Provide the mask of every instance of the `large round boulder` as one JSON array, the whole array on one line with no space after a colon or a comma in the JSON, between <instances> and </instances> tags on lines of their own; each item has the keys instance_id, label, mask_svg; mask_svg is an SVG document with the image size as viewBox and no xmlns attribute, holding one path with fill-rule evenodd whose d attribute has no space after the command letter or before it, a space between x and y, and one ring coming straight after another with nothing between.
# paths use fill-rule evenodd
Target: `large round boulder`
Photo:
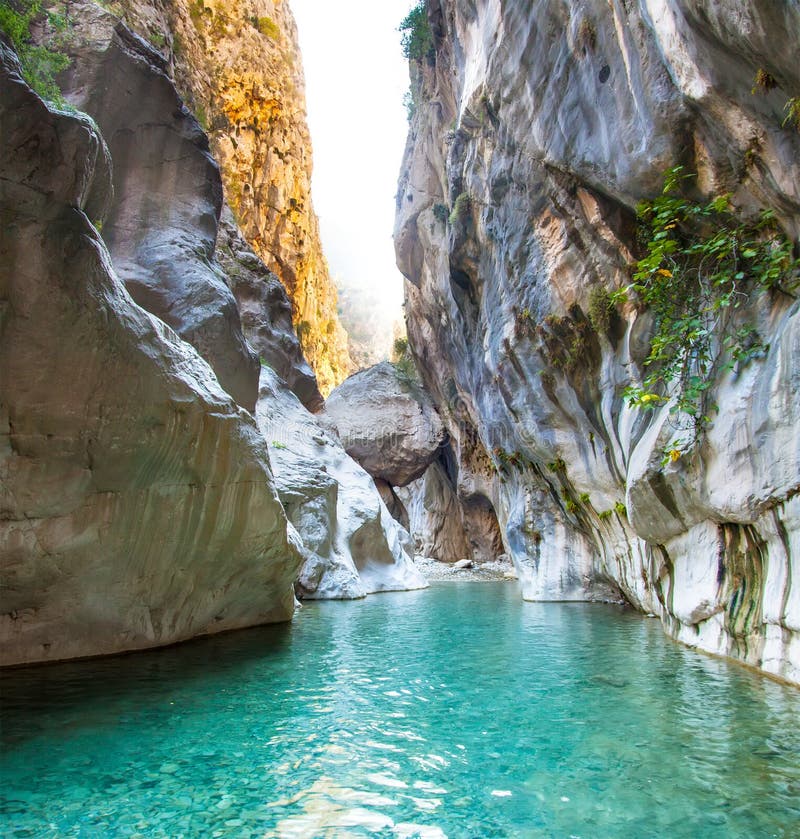
<instances>
[{"instance_id":1,"label":"large round boulder","mask_svg":"<svg viewBox=\"0 0 800 839\"><path fill-rule=\"evenodd\" d=\"M394 486L404 486L420 477L435 459L439 448L446 439L446 432L429 396L416 381L403 375L390 362L383 362L351 376L332 392L325 403L324 421L336 430L346 450L369 474Z\"/></svg>"}]
</instances>

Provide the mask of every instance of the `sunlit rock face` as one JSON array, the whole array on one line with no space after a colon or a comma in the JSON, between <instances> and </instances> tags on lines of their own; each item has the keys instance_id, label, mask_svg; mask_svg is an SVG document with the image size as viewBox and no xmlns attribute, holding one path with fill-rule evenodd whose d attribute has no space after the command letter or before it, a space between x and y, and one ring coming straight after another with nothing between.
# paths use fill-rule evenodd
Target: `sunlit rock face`
<instances>
[{"instance_id":1,"label":"sunlit rock face","mask_svg":"<svg viewBox=\"0 0 800 839\"><path fill-rule=\"evenodd\" d=\"M296 28L288 1L256 0L236 4L221 0L181 0L166 5L152 0L121 0L126 22L154 45L167 60L179 90L208 133L213 154L219 164L227 200L248 242L286 287L294 307L294 324L324 396L351 371L346 335L338 319L336 291L323 254L310 189L312 162L311 144L305 117L304 80Z\"/></svg>"},{"instance_id":2,"label":"sunlit rock face","mask_svg":"<svg viewBox=\"0 0 800 839\"><path fill-rule=\"evenodd\" d=\"M293 584L302 559L274 487L265 444L252 417L223 390L210 366L168 326L136 305L116 272L98 229L110 204L112 162L98 129L88 118L49 110L21 80L13 55L0 43L0 210L3 220L0 256L0 572L0 664L13 664L110 653L161 645L220 630L291 618L294 606Z\"/></svg>"},{"instance_id":3,"label":"sunlit rock face","mask_svg":"<svg viewBox=\"0 0 800 839\"><path fill-rule=\"evenodd\" d=\"M297 585L298 594L306 599L351 599L382 591L425 588L428 584L413 564L411 537L395 520L380 497L370 476L345 451L338 439L323 428L318 419L306 410L271 369L264 367L261 374L260 396L256 415L261 432L270 445L270 455L279 495L289 518L302 536L305 561Z\"/></svg>"},{"instance_id":4,"label":"sunlit rock face","mask_svg":"<svg viewBox=\"0 0 800 839\"><path fill-rule=\"evenodd\" d=\"M622 391L641 378L652 332L652 318L628 305L599 320L589 304L595 294L626 286L637 252L634 206L659 191L664 170L681 162L697 174L700 193L730 192L743 211L772 206L789 235L800 233L800 133L783 123L787 99L800 93L800 8L795 4L652 0L633 3L430 0L435 52L411 70L419 92L398 190L396 237L398 264L405 275L409 339L419 368L447 426L456 461L459 500L469 493L497 515L505 547L515 560L525 597L533 599L624 599L660 617L669 633L689 644L731 656L800 682L800 566L798 547L800 313L793 297L760 295L748 313L770 344L764 357L721 377L713 397L720 409L702 446L663 466L663 456L678 436L667 408L642 414L626 406ZM759 68L775 78L774 89L752 89Z\"/></svg>"}]
</instances>

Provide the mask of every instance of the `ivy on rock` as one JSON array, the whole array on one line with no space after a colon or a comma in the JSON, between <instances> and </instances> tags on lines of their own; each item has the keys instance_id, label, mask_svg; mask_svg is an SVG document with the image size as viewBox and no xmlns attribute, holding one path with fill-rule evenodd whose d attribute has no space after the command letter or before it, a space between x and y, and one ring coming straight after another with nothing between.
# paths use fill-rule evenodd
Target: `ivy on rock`
<instances>
[{"instance_id":1,"label":"ivy on rock","mask_svg":"<svg viewBox=\"0 0 800 839\"><path fill-rule=\"evenodd\" d=\"M641 383L626 388L625 395L630 404L648 410L671 401L672 424L686 434L666 454L672 461L696 444L711 421L715 407L709 393L721 372L741 367L768 350L745 310L755 293L767 291L793 295L800 284L800 264L794 244L782 233L771 210L764 210L750 219L737 214L727 193L702 203L686 197L683 185L695 176L679 166L667 171L661 195L637 207L640 237L646 252L636 265L632 284L613 295L614 302L622 302L631 294L654 315L655 326L645 367L647 374Z\"/></svg>"}]
</instances>

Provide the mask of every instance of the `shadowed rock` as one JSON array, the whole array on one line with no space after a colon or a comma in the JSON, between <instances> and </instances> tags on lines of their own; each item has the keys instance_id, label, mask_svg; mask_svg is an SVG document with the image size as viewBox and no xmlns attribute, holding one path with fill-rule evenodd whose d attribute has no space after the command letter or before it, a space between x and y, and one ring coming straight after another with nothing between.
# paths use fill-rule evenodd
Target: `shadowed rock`
<instances>
[{"instance_id":1,"label":"shadowed rock","mask_svg":"<svg viewBox=\"0 0 800 839\"><path fill-rule=\"evenodd\" d=\"M0 508L0 664L12 664L102 654L162 645L206 633L291 618L294 606L292 586L301 558L273 486L266 447L251 416L234 404L206 362L170 328L135 304L114 271L107 249L89 218L100 220L109 190L107 148L90 119L52 111L21 80L15 58L0 40L0 218Z\"/></svg>"},{"instance_id":2,"label":"shadowed rock","mask_svg":"<svg viewBox=\"0 0 800 839\"><path fill-rule=\"evenodd\" d=\"M70 48L71 66L64 78L64 94L71 104L94 117L107 143L113 160L114 199L102 230L116 270L137 303L166 322L210 363L223 387L245 408L254 410L258 383L258 359L245 342L234 298L213 258L222 199L222 185L218 168L209 151L207 136L178 96L161 55L102 7L90 2L72 3Z\"/></svg>"}]
</instances>

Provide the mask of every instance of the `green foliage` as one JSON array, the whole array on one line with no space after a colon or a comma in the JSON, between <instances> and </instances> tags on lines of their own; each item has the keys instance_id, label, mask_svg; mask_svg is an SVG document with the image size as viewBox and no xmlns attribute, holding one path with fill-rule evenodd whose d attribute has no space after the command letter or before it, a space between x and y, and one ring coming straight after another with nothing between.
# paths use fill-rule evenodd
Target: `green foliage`
<instances>
[{"instance_id":1,"label":"green foliage","mask_svg":"<svg viewBox=\"0 0 800 839\"><path fill-rule=\"evenodd\" d=\"M257 17L254 16L250 18L251 24L263 35L273 40L278 40L280 36L280 28L271 17L267 16Z\"/></svg>"},{"instance_id":2,"label":"green foliage","mask_svg":"<svg viewBox=\"0 0 800 839\"><path fill-rule=\"evenodd\" d=\"M598 517L602 520L606 520L610 518L614 511L612 509L608 509L598 513Z\"/></svg>"},{"instance_id":3,"label":"green foliage","mask_svg":"<svg viewBox=\"0 0 800 839\"><path fill-rule=\"evenodd\" d=\"M40 46L32 43L31 28L35 22L47 20L50 29L56 35L65 31L68 25L65 16L56 12L43 10L41 0L0 0L0 29L7 35L19 57L23 77L28 84L40 97L62 107L65 103L55 77L69 66L70 60L68 56L49 46ZM58 38L54 38L53 45L58 45Z\"/></svg>"},{"instance_id":4,"label":"green foliage","mask_svg":"<svg viewBox=\"0 0 800 839\"><path fill-rule=\"evenodd\" d=\"M203 0L192 0L189 4L189 15L196 29L201 27L205 12L205 8Z\"/></svg>"},{"instance_id":5,"label":"green foliage","mask_svg":"<svg viewBox=\"0 0 800 839\"><path fill-rule=\"evenodd\" d=\"M433 37L428 18L425 0L420 0L399 25L399 30L402 34L401 43L403 54L407 60L420 62L426 58L431 59L435 55Z\"/></svg>"},{"instance_id":6,"label":"green foliage","mask_svg":"<svg viewBox=\"0 0 800 839\"><path fill-rule=\"evenodd\" d=\"M205 106L201 103L197 103L195 107L195 117L202 128L204 132L208 133L210 126L210 124Z\"/></svg>"},{"instance_id":7,"label":"green foliage","mask_svg":"<svg viewBox=\"0 0 800 839\"><path fill-rule=\"evenodd\" d=\"M784 110L788 113L781 126L793 125L800 133L800 97L792 97L787 102Z\"/></svg>"},{"instance_id":8,"label":"green foliage","mask_svg":"<svg viewBox=\"0 0 800 839\"><path fill-rule=\"evenodd\" d=\"M448 208L444 205L439 203L433 204L433 214L436 219L444 224L446 224L448 220L449 216Z\"/></svg>"},{"instance_id":9,"label":"green foliage","mask_svg":"<svg viewBox=\"0 0 800 839\"><path fill-rule=\"evenodd\" d=\"M599 334L605 334L609 331L613 304L610 294L604 286L597 285L593 287L589 295L588 316L590 322L594 330Z\"/></svg>"},{"instance_id":10,"label":"green foliage","mask_svg":"<svg viewBox=\"0 0 800 839\"><path fill-rule=\"evenodd\" d=\"M471 207L471 200L469 196L466 192L463 192L458 195L455 201L451 212L449 218L450 223L453 224L466 217L470 211Z\"/></svg>"},{"instance_id":11,"label":"green foliage","mask_svg":"<svg viewBox=\"0 0 800 839\"><path fill-rule=\"evenodd\" d=\"M415 384L418 380L418 374L408 341L406 337L396 338L393 345L393 357L392 362L399 379L408 384Z\"/></svg>"},{"instance_id":12,"label":"green foliage","mask_svg":"<svg viewBox=\"0 0 800 839\"><path fill-rule=\"evenodd\" d=\"M279 450L285 450L288 448L286 445L279 441L275 440L273 440L271 444L272 448Z\"/></svg>"},{"instance_id":13,"label":"green foliage","mask_svg":"<svg viewBox=\"0 0 800 839\"><path fill-rule=\"evenodd\" d=\"M535 330L541 342L540 351L551 368L573 375L581 371L590 370L598 361L596 341L590 321L578 310L571 315L560 317L553 314L547 315Z\"/></svg>"},{"instance_id":14,"label":"green foliage","mask_svg":"<svg viewBox=\"0 0 800 839\"><path fill-rule=\"evenodd\" d=\"M410 87L405 93L403 99L403 104L406 109L406 116L409 123L412 121L416 113L417 107L413 91Z\"/></svg>"},{"instance_id":15,"label":"green foliage","mask_svg":"<svg viewBox=\"0 0 800 839\"><path fill-rule=\"evenodd\" d=\"M614 506L614 509L617 514L621 516L627 516L627 509L625 505L622 501L617 501Z\"/></svg>"},{"instance_id":16,"label":"green foliage","mask_svg":"<svg viewBox=\"0 0 800 839\"><path fill-rule=\"evenodd\" d=\"M683 195L682 184L694 176L677 167L667 172L662 193L656 200L642 203L638 209L640 231L646 244L646 255L638 262L631 287L611 296L616 303L631 291L655 316L655 329L645 366L649 371L641 386L628 387L625 394L630 403L642 408L653 408L673 398L672 416L677 428L690 432L690 439L681 441L680 448L686 450L694 444L710 421L709 391L720 372L744 364L767 350L753 326L747 323L743 311L754 290L779 290L790 294L800 283L800 261L793 256L793 244L778 230L772 211L763 211L753 220L743 220L736 215L727 194L706 202L694 202Z\"/></svg>"}]
</instances>

